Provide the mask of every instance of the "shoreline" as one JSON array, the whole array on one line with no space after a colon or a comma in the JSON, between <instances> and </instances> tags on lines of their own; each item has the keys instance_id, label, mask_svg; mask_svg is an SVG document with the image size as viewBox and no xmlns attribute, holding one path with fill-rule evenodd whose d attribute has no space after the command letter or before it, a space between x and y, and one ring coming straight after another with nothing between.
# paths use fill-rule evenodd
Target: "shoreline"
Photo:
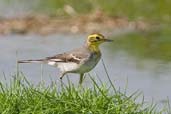
<instances>
[{"instance_id":1,"label":"shoreline","mask_svg":"<svg viewBox=\"0 0 171 114\"><path fill-rule=\"evenodd\" d=\"M96 12L90 15L85 15L71 16L68 18L64 18L54 17L46 15L37 15L27 16L20 18L14 17L16 18L1 18L0 21L0 35L19 34L23 35L26 34L33 33L43 35L47 35L57 33L73 33L71 34L80 33L86 33L99 32L106 33L104 32L119 31L143 31L149 29L150 24L144 21L138 20L134 21L130 21L126 18L122 17L111 17L107 16L101 12Z\"/></svg>"}]
</instances>

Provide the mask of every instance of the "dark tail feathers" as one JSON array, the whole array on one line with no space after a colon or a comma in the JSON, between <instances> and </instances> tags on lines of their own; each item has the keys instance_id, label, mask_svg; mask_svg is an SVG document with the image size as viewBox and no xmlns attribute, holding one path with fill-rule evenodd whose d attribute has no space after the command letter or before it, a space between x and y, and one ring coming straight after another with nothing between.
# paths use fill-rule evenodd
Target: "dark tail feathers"
<instances>
[{"instance_id":1,"label":"dark tail feathers","mask_svg":"<svg viewBox=\"0 0 171 114\"><path fill-rule=\"evenodd\" d=\"M38 63L45 62L45 59L39 59L35 60L20 60L16 63Z\"/></svg>"}]
</instances>

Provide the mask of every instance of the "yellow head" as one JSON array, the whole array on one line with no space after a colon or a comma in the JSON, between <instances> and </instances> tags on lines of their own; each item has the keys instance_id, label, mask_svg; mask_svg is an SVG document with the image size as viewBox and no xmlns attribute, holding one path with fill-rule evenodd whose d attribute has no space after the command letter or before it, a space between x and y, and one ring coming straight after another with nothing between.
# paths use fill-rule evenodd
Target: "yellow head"
<instances>
[{"instance_id":1,"label":"yellow head","mask_svg":"<svg viewBox=\"0 0 171 114\"><path fill-rule=\"evenodd\" d=\"M88 47L92 50L95 51L99 51L99 50L98 46L103 43L106 42L110 42L114 40L106 39L102 34L96 33L92 33L94 34L90 34L87 39L87 43L86 41Z\"/></svg>"}]
</instances>

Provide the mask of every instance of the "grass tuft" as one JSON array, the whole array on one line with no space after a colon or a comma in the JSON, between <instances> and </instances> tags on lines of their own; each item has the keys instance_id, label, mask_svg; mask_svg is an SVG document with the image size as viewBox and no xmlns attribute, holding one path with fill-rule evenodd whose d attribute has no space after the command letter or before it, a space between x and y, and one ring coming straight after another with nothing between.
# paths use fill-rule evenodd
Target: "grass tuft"
<instances>
[{"instance_id":1,"label":"grass tuft","mask_svg":"<svg viewBox=\"0 0 171 114\"><path fill-rule=\"evenodd\" d=\"M143 102L141 103L136 103L136 99L140 97L139 92L136 92L129 96L115 89L108 87L104 84L98 85L95 79L90 76L90 78L92 81L92 87L88 88L81 87L77 87L69 81L68 85L64 85L59 88L56 83L52 82L51 86L45 86L44 83L41 83L36 86L30 83L25 77L23 73L18 73L14 77L10 84L11 85L4 84L0 81L0 113L3 114L60 114L162 114L162 112L156 112L156 105L152 104L148 105Z\"/></svg>"}]
</instances>

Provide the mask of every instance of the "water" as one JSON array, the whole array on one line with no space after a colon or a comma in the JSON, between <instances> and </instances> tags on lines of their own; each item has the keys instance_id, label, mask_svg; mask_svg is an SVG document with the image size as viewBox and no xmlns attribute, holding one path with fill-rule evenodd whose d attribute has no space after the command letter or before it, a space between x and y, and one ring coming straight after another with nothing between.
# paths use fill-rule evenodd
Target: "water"
<instances>
[{"instance_id":1,"label":"water","mask_svg":"<svg viewBox=\"0 0 171 114\"><path fill-rule=\"evenodd\" d=\"M156 101L161 101L167 97L171 98L171 93L170 89L171 83L170 71L171 65L170 63L164 63L160 61L154 60L140 60L135 57L130 55L123 50L121 51L115 51L108 49L109 45L115 45L115 43L107 43L101 46L103 54L103 59L107 67L110 77L115 83L116 87L123 89L126 85L128 79L128 85L127 92L130 93L137 91L135 90L139 90L144 93L145 99L152 100L152 97ZM0 51L1 55L0 60L0 79L4 81L2 73L4 72L7 78L7 80L11 78L14 73L16 69L16 60L21 59L33 59L42 58L55 55L55 54L64 52L64 51L73 49L82 45L85 39L86 35L67 35L57 34L46 36L42 36L31 34L33 35L16 35L0 36ZM19 66L21 71L25 74L27 79L33 83L36 84L42 80L44 80L46 84L50 84L51 80L59 80L59 70L53 67L47 65L35 64L20 64ZM107 78L105 74L103 66L101 60L100 62L91 73L93 76L96 72L104 82L107 82ZM78 78L79 78L77 74L69 74L69 77L73 83L78 83ZM83 84L87 85L92 82L88 76ZM64 76L64 82L66 83L67 79Z\"/></svg>"}]
</instances>

